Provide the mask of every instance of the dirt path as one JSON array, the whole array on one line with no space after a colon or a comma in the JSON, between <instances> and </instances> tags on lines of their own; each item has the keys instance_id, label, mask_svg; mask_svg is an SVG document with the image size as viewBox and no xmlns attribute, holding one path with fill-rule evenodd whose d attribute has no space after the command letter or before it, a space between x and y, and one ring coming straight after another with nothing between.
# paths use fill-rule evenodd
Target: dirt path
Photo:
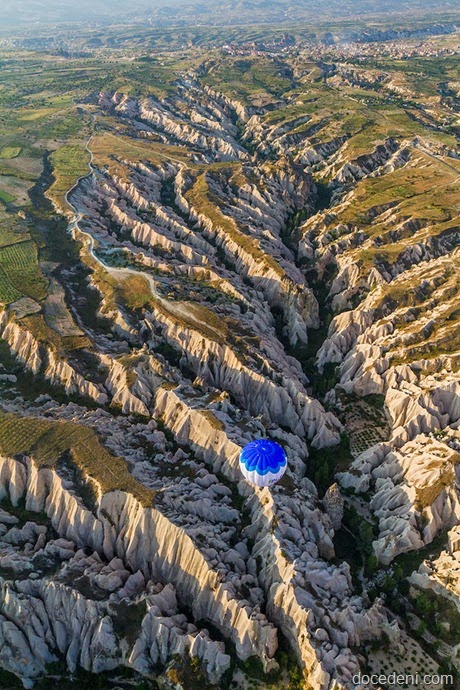
<instances>
[{"instance_id":1,"label":"dirt path","mask_svg":"<svg viewBox=\"0 0 460 690\"><path fill-rule=\"evenodd\" d=\"M221 337L222 333L208 322L198 319L184 303L167 300L158 293L156 282L150 274L128 267L113 267L103 261L95 252L95 242L93 236L80 226L84 213L69 197L82 181L88 177L96 174L93 165L93 153L90 147L93 136L91 134L84 147L89 154L88 173L81 175L72 187L65 193L65 201L74 213L74 218L69 222L68 232L72 234L76 229L87 239L87 247L91 257L106 271L118 280L130 275L143 278L148 282L152 295L157 303L166 311L180 320L184 320L192 326L203 327ZM183 162L162 154L157 154L169 160L173 160L184 166ZM89 113L93 122L95 118L93 114ZM119 137L112 135L115 139Z\"/></svg>"}]
</instances>

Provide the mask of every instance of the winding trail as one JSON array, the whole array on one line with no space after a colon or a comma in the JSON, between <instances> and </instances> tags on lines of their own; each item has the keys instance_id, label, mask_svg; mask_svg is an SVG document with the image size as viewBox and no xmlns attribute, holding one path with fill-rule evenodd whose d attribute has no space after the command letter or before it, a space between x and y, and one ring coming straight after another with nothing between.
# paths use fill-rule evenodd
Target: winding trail
<instances>
[{"instance_id":1,"label":"winding trail","mask_svg":"<svg viewBox=\"0 0 460 690\"><path fill-rule=\"evenodd\" d=\"M85 144L85 148L89 155L88 172L78 178L74 184L66 193L64 199L74 215L68 224L67 231L74 236L76 229L86 238L89 254L100 266L117 280L121 280L129 275L141 278L147 281L154 299L158 304L171 315L185 322L199 330L203 328L214 333L217 337L222 338L222 331L207 322L199 319L193 314L191 309L187 309L186 304L165 299L158 292L155 280L150 274L128 267L114 267L104 262L96 253L94 237L80 226L84 213L77 204L70 200L70 196L78 187L83 180L97 174L93 166L93 153L90 147L93 136L92 133ZM159 154L167 160L177 160L163 154ZM89 113L93 123L95 118L94 113ZM176 161L183 166L184 162Z\"/></svg>"}]
</instances>

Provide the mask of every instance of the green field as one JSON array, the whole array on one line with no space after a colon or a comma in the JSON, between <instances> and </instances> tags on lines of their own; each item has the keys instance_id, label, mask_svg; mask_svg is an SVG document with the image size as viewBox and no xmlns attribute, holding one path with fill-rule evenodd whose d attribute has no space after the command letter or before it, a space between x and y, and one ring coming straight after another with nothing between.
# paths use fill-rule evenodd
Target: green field
<instances>
[{"instance_id":1,"label":"green field","mask_svg":"<svg viewBox=\"0 0 460 690\"><path fill-rule=\"evenodd\" d=\"M15 196L4 190L0 190L0 200L6 204L9 204L14 202L16 198Z\"/></svg>"},{"instance_id":2,"label":"green field","mask_svg":"<svg viewBox=\"0 0 460 690\"><path fill-rule=\"evenodd\" d=\"M11 303L17 300L23 296L22 292L20 291L12 284L4 270L0 266L0 302L7 304Z\"/></svg>"},{"instance_id":3,"label":"green field","mask_svg":"<svg viewBox=\"0 0 460 690\"><path fill-rule=\"evenodd\" d=\"M279 97L289 91L294 85L290 72L275 59L249 57L234 60L230 58L220 63L212 73L205 76L203 81L214 88L223 89L228 93L239 98L251 100L258 96Z\"/></svg>"},{"instance_id":4,"label":"green field","mask_svg":"<svg viewBox=\"0 0 460 690\"><path fill-rule=\"evenodd\" d=\"M18 157L21 152L21 147L17 147L7 146L0 150L0 159L12 159Z\"/></svg>"},{"instance_id":5,"label":"green field","mask_svg":"<svg viewBox=\"0 0 460 690\"><path fill-rule=\"evenodd\" d=\"M5 455L11 457L17 454L26 454L31 456L40 467L54 467L64 454L69 452L74 462L81 471L99 484L103 493L118 490L122 490L130 493L146 506L152 505L154 493L135 480L130 474L124 460L109 453L100 442L96 434L92 429L69 422L57 422L34 418L22 417L12 414L0 412L0 452Z\"/></svg>"},{"instance_id":6,"label":"green field","mask_svg":"<svg viewBox=\"0 0 460 690\"><path fill-rule=\"evenodd\" d=\"M74 185L78 178L88 173L88 168L89 156L84 147L83 143L73 145L66 145L61 147L51 155L50 160L53 170L54 181L47 193L48 197L54 202L57 207L63 211L66 211L65 198L66 192Z\"/></svg>"},{"instance_id":7,"label":"green field","mask_svg":"<svg viewBox=\"0 0 460 690\"><path fill-rule=\"evenodd\" d=\"M12 293L11 286L15 290L15 294L19 296L25 295L37 300L42 300L46 295L46 281L41 272L38 266L37 246L30 240L24 241L0 248L0 267L4 275L0 277L0 300L4 302L10 302ZM19 298L15 295L14 299Z\"/></svg>"}]
</instances>

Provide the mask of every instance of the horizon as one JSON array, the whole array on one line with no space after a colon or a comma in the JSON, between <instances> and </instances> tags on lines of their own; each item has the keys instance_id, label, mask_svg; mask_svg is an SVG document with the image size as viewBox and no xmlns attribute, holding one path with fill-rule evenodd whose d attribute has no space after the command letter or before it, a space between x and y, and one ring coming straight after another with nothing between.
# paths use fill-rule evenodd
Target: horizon
<instances>
[{"instance_id":1,"label":"horizon","mask_svg":"<svg viewBox=\"0 0 460 690\"><path fill-rule=\"evenodd\" d=\"M383 8L376 0L320 0L293 2L289 0L230 0L222 2L213 0L134 0L127 11L124 0L82 0L76 5L69 0L3 0L0 9L0 29L10 30L16 28L40 26L55 24L86 25L99 22L109 25L118 22L132 24L148 19L158 26L177 25L205 26L210 25L247 25L249 19L251 24L270 24L291 25L304 21L315 25L326 20L339 20L380 17L409 17L417 19L429 12L433 19L449 12L459 13L458 1L446 0L433 6L432 0L406 0L403 6L395 0L388 0Z\"/></svg>"}]
</instances>

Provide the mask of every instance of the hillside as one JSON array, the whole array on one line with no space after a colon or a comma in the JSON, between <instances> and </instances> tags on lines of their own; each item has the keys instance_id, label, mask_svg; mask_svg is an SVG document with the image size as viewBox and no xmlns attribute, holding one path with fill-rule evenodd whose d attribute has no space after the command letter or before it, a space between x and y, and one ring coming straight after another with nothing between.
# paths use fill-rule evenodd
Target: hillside
<instances>
[{"instance_id":1,"label":"hillside","mask_svg":"<svg viewBox=\"0 0 460 690\"><path fill-rule=\"evenodd\" d=\"M342 44L288 36L232 44L217 27L194 28L195 43L176 28L154 34L167 48L151 47L149 30L121 29L80 31L68 50L29 49L10 41L1 50L0 167L0 685L45 688L229 690L352 690L357 672L458 673L460 508L459 267L460 257L459 32ZM269 438L283 445L289 466L280 483L262 490L243 480L238 461L241 449L254 438Z\"/></svg>"}]
</instances>

